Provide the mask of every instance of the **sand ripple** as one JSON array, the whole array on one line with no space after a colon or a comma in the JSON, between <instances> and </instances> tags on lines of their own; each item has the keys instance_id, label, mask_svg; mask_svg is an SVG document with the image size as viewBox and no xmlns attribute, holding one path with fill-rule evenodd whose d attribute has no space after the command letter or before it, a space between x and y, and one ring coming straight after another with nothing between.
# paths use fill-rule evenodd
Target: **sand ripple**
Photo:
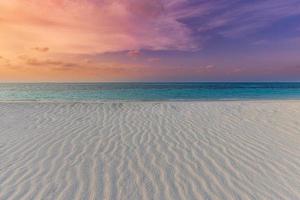
<instances>
[{"instance_id":1,"label":"sand ripple","mask_svg":"<svg viewBox=\"0 0 300 200\"><path fill-rule=\"evenodd\" d=\"M125 200L202 199L283 199L296 200L300 199L300 102L284 101L262 102L160 102L92 103L0 103L0 200L39 199L67 199L90 200L98 199Z\"/></svg>"}]
</instances>

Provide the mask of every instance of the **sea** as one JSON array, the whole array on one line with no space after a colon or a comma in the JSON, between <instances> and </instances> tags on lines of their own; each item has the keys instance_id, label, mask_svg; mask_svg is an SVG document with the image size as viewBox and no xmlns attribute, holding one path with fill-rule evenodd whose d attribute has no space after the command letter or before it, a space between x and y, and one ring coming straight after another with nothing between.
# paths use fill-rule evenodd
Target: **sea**
<instances>
[{"instance_id":1,"label":"sea","mask_svg":"<svg viewBox=\"0 0 300 200\"><path fill-rule=\"evenodd\" d=\"M0 101L88 101L197 101L252 100L300 100L300 82L296 82L264 83L266 82L259 83L243 82L239 83L235 82L212 82L206 83L202 82L192 83L187 83L0 83Z\"/></svg>"}]
</instances>

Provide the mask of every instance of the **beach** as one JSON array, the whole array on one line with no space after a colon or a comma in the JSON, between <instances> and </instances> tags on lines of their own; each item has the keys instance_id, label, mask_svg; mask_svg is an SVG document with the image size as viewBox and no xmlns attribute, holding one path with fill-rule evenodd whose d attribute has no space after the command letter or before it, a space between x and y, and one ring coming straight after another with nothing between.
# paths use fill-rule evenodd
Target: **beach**
<instances>
[{"instance_id":1,"label":"beach","mask_svg":"<svg viewBox=\"0 0 300 200\"><path fill-rule=\"evenodd\" d=\"M197 101L125 102L0 102L0 200L36 199L67 200L71 199L86 200L104 199L115 200L178 200L252 199L279 199L296 200L300 198L300 101L284 100L266 101Z\"/></svg>"}]
</instances>

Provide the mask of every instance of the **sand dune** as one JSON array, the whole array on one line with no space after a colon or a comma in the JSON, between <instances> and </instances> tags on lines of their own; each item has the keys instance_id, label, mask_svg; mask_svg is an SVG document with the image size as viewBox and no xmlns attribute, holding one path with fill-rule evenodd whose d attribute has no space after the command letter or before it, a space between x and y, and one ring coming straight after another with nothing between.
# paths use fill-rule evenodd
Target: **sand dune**
<instances>
[{"instance_id":1,"label":"sand dune","mask_svg":"<svg viewBox=\"0 0 300 200\"><path fill-rule=\"evenodd\" d=\"M129 200L198 199L283 199L296 200L300 199L300 101L240 102L160 102L92 103L0 103L0 200L34 199L69 200L109 199L114 200L124 199Z\"/></svg>"}]
</instances>

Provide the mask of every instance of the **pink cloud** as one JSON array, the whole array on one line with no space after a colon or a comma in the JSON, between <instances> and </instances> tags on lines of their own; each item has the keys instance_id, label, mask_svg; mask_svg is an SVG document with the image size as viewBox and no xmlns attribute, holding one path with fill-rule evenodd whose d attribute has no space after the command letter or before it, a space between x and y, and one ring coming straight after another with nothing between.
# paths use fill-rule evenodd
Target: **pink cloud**
<instances>
[{"instance_id":1,"label":"pink cloud","mask_svg":"<svg viewBox=\"0 0 300 200\"><path fill-rule=\"evenodd\" d=\"M0 51L10 51L15 53L26 48L33 48L39 46L46 46L56 53L89 53L87 54L122 51L127 51L133 49L166 50L198 50L202 44L198 41L205 40L210 32L214 31L226 37L234 37L246 34L266 26L279 19L289 16L300 15L298 0L269 0L258 2L254 4L223 0L217 1L164 0L46 0L1 0L0 5L0 23L1 27L0 38ZM190 18L194 18L193 25L189 25L183 21Z\"/></svg>"},{"instance_id":2,"label":"pink cloud","mask_svg":"<svg viewBox=\"0 0 300 200\"><path fill-rule=\"evenodd\" d=\"M132 51L128 51L127 54L129 57L135 57L133 58L140 56L141 54L142 53L138 50L130 50Z\"/></svg>"},{"instance_id":3,"label":"pink cloud","mask_svg":"<svg viewBox=\"0 0 300 200\"><path fill-rule=\"evenodd\" d=\"M159 58L154 57L152 58L148 58L147 61L150 62L154 62L152 63L157 62L161 61L161 59Z\"/></svg>"},{"instance_id":4,"label":"pink cloud","mask_svg":"<svg viewBox=\"0 0 300 200\"><path fill-rule=\"evenodd\" d=\"M0 9L2 10L0 16L2 29L0 34L0 38L6 38L0 40L3 48L14 51L21 48L33 48L37 46L46 46L55 52L60 53L97 53L121 51L132 49L171 50L193 50L199 47L194 41L191 30L184 24L179 21L179 19L195 16L206 12L206 6L187 6L188 0L177 1L143 0L79 0L75 1L67 0L5 0L0 2Z\"/></svg>"}]
</instances>

